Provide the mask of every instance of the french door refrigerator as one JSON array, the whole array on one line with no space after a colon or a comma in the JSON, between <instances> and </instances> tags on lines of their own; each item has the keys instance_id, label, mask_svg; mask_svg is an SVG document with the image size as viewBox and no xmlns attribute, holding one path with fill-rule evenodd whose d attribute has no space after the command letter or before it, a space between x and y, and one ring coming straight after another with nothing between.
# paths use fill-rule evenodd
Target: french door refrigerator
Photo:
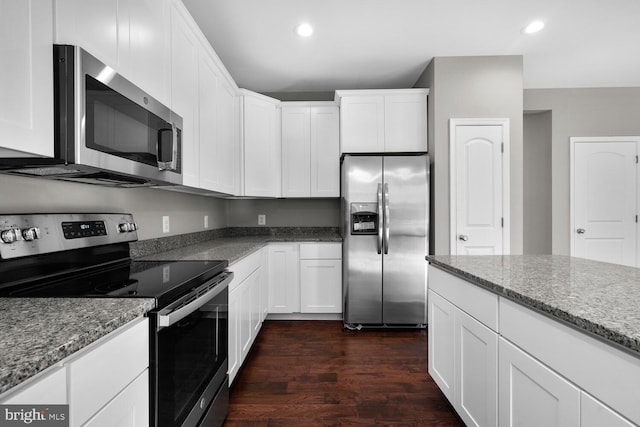
<instances>
[{"instance_id":1,"label":"french door refrigerator","mask_svg":"<svg viewBox=\"0 0 640 427\"><path fill-rule=\"evenodd\" d=\"M427 154L405 155L367 155L345 154L341 160L341 203L343 250L343 319L346 328L357 329L364 327L425 327L427 322L426 295L427 295L425 257L428 252L428 216L429 162Z\"/></svg>"}]
</instances>

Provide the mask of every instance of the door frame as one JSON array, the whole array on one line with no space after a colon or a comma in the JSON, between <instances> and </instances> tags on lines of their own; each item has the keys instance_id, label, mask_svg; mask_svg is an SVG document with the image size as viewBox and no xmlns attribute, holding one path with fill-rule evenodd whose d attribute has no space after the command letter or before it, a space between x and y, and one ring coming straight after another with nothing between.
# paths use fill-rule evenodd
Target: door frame
<instances>
[{"instance_id":1,"label":"door frame","mask_svg":"<svg viewBox=\"0 0 640 427\"><path fill-rule=\"evenodd\" d=\"M457 235L457 207L456 198L457 192L456 171L457 173L456 142L456 128L459 126L502 126L503 151L502 160L502 216L504 220L503 225L502 241L503 247L502 254L506 255L510 254L510 125L510 118L449 118L449 169L450 192L449 196L450 202L450 254L457 255L457 243L456 239Z\"/></svg>"},{"instance_id":2,"label":"door frame","mask_svg":"<svg viewBox=\"0 0 640 427\"><path fill-rule=\"evenodd\" d=\"M574 257L575 251L575 233L574 231L576 226L575 221L575 148L577 143L595 143L618 142L634 142L640 147L640 136L621 136L617 137L613 136L603 136L601 137L570 137L570 163L569 167L570 171L570 196L569 217L570 251L569 255ZM637 205L640 198L640 193L636 199L636 209L638 209ZM639 252L637 247L636 252L636 260L640 256ZM636 246L640 242L637 238ZM640 186L638 186L638 191L640 191Z\"/></svg>"}]
</instances>

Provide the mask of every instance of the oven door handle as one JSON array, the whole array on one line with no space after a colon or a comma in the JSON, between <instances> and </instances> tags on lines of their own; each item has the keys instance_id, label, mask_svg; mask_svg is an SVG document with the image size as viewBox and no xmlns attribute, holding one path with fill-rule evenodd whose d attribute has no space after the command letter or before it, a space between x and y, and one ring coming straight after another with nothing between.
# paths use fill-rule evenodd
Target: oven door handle
<instances>
[{"instance_id":1,"label":"oven door handle","mask_svg":"<svg viewBox=\"0 0 640 427\"><path fill-rule=\"evenodd\" d=\"M207 283L194 290L196 294L203 291L208 288L211 288L184 306L183 299L182 299L157 312L157 329L158 331L166 327L170 327L194 312L206 304L222 292L226 288L232 280L234 276L233 272L223 272ZM191 294L184 298L189 299Z\"/></svg>"}]
</instances>

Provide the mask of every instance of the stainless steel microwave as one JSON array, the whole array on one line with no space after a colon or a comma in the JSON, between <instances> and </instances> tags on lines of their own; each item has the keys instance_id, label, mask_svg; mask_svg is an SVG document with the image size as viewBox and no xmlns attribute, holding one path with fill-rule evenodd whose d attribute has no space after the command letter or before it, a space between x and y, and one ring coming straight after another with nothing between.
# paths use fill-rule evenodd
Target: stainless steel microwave
<instances>
[{"instance_id":1,"label":"stainless steel microwave","mask_svg":"<svg viewBox=\"0 0 640 427\"><path fill-rule=\"evenodd\" d=\"M182 118L109 67L78 46L53 45L54 85L54 158L16 158L0 160L0 172L106 185L130 187L156 185L182 185L181 153L182 149Z\"/></svg>"}]
</instances>

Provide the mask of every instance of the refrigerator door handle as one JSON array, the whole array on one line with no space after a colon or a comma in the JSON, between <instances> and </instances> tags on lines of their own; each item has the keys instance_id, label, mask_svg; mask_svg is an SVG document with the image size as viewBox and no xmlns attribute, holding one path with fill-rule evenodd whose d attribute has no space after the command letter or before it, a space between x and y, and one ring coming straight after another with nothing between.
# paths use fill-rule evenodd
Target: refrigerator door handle
<instances>
[{"instance_id":1,"label":"refrigerator door handle","mask_svg":"<svg viewBox=\"0 0 640 427\"><path fill-rule=\"evenodd\" d=\"M384 247L384 254L388 254L389 250L390 231L389 230L389 188L388 183L384 183L384 188L383 200L384 208L384 237L383 241Z\"/></svg>"},{"instance_id":2,"label":"refrigerator door handle","mask_svg":"<svg viewBox=\"0 0 640 427\"><path fill-rule=\"evenodd\" d=\"M383 224L381 220L383 215L382 210L383 199L382 192L382 184L378 182L377 189L377 202L378 224L377 247L377 253L380 254L382 253L383 228Z\"/></svg>"}]
</instances>

